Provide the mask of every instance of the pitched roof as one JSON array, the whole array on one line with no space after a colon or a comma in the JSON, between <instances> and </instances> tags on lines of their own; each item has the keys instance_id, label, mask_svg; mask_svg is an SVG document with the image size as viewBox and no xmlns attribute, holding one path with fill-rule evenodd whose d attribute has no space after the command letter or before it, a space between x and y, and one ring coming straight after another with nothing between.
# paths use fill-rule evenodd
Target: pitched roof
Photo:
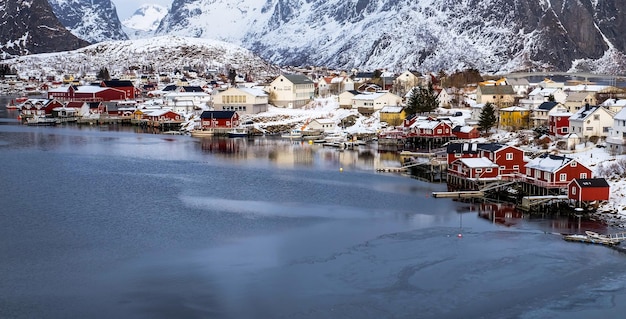
<instances>
[{"instance_id":1,"label":"pitched roof","mask_svg":"<svg viewBox=\"0 0 626 319\"><path fill-rule=\"evenodd\" d=\"M200 118L205 119L209 118L218 119L231 119L234 115L237 112L233 111L205 111L201 114Z\"/></svg>"},{"instance_id":2,"label":"pitched roof","mask_svg":"<svg viewBox=\"0 0 626 319\"><path fill-rule=\"evenodd\" d=\"M573 159L563 156L548 154L543 154L533 159L526 164L526 167L536 169L542 171L554 172L567 164L573 160Z\"/></svg>"},{"instance_id":3,"label":"pitched roof","mask_svg":"<svg viewBox=\"0 0 626 319\"><path fill-rule=\"evenodd\" d=\"M314 82L307 77L303 75L297 74L290 74L286 75L282 75L286 78L291 82L294 84L314 84Z\"/></svg>"},{"instance_id":4,"label":"pitched roof","mask_svg":"<svg viewBox=\"0 0 626 319\"><path fill-rule=\"evenodd\" d=\"M540 104L537 108L538 110L542 110L549 111L553 109L558 103L559 102L549 101L548 102L544 102Z\"/></svg>"},{"instance_id":5,"label":"pitched roof","mask_svg":"<svg viewBox=\"0 0 626 319\"><path fill-rule=\"evenodd\" d=\"M476 158L462 158L457 160L464 164L466 166L472 168L494 167L498 167L499 166L488 159L483 157L478 157Z\"/></svg>"},{"instance_id":6,"label":"pitched roof","mask_svg":"<svg viewBox=\"0 0 626 319\"><path fill-rule=\"evenodd\" d=\"M108 81L102 81L106 87L134 87L133 83L131 81L127 80L110 80Z\"/></svg>"},{"instance_id":7,"label":"pitched roof","mask_svg":"<svg viewBox=\"0 0 626 319\"><path fill-rule=\"evenodd\" d=\"M594 188L598 187L602 188L606 187L610 187L610 186L606 180L607 179L601 178L594 178L592 179L575 179L574 181L582 188Z\"/></svg>"},{"instance_id":8,"label":"pitched roof","mask_svg":"<svg viewBox=\"0 0 626 319\"><path fill-rule=\"evenodd\" d=\"M479 89L483 95L504 95L502 94L508 95L512 95L516 94L511 85L488 85L484 86L479 86Z\"/></svg>"}]
</instances>

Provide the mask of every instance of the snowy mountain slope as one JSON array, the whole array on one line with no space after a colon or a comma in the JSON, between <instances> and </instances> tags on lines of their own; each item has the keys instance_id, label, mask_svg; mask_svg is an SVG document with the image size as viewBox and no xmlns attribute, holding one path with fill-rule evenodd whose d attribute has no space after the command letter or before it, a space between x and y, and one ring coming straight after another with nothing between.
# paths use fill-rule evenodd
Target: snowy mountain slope
<instances>
[{"instance_id":1,"label":"snowy mountain slope","mask_svg":"<svg viewBox=\"0 0 626 319\"><path fill-rule=\"evenodd\" d=\"M71 31L74 35L91 43L113 40L126 40L128 37L123 30L117 14L116 9L110 0L48 0L53 9L55 14L66 28Z\"/></svg>"},{"instance_id":2,"label":"snowy mountain slope","mask_svg":"<svg viewBox=\"0 0 626 319\"><path fill-rule=\"evenodd\" d=\"M30 55L11 59L5 61L18 69L19 74L23 75L40 77L52 74L63 73L85 74L90 72L94 73L106 66L112 74L120 74L132 68L150 68L158 72L172 72L188 66L200 71L214 70L227 73L230 68L234 68L240 74L249 74L256 77L264 76L268 70L268 64L248 50L232 44L215 40L169 36L161 36L148 39L103 42L68 52Z\"/></svg>"},{"instance_id":3,"label":"snowy mountain slope","mask_svg":"<svg viewBox=\"0 0 626 319\"><path fill-rule=\"evenodd\" d=\"M626 44L621 34L626 33L626 23L622 22L626 11L626 2L619 0L576 0L397 0L252 0L248 1L206 0L174 0L170 13L163 20L156 34L175 34L207 38L214 38L241 44L275 63L297 65L325 65L343 68L357 67L370 69L384 67L396 70L411 68L423 70L451 70L473 68L489 72L535 69L567 70L575 67L596 69L602 67L600 59L621 61Z\"/></svg>"},{"instance_id":4,"label":"snowy mountain slope","mask_svg":"<svg viewBox=\"0 0 626 319\"><path fill-rule=\"evenodd\" d=\"M2 19L0 23L0 59L5 59L10 57L28 54L47 52L56 52L71 49L75 49L87 45L88 43L71 34L59 21L53 13L52 9L46 0L15 0L7 1L0 1L0 15Z\"/></svg>"},{"instance_id":5,"label":"snowy mountain slope","mask_svg":"<svg viewBox=\"0 0 626 319\"><path fill-rule=\"evenodd\" d=\"M159 5L153 4L144 4L135 11L133 15L129 18L123 21L122 24L126 27L138 30L147 31L152 31L156 29L159 25L160 21L166 16L168 12L167 8Z\"/></svg>"}]
</instances>

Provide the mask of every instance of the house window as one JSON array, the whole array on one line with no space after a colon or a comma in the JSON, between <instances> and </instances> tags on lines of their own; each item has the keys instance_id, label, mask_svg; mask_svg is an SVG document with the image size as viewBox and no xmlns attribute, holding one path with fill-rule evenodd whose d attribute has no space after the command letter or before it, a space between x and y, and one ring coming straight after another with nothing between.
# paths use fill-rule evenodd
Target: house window
<instances>
[{"instance_id":1,"label":"house window","mask_svg":"<svg viewBox=\"0 0 626 319\"><path fill-rule=\"evenodd\" d=\"M460 153L456 153L455 156L455 158L461 158L461 154Z\"/></svg>"},{"instance_id":2,"label":"house window","mask_svg":"<svg viewBox=\"0 0 626 319\"><path fill-rule=\"evenodd\" d=\"M506 153L506 160L513 160L513 153Z\"/></svg>"},{"instance_id":3,"label":"house window","mask_svg":"<svg viewBox=\"0 0 626 319\"><path fill-rule=\"evenodd\" d=\"M567 133L568 131L568 127L564 127L562 128L561 129L562 134L563 133Z\"/></svg>"},{"instance_id":4,"label":"house window","mask_svg":"<svg viewBox=\"0 0 626 319\"><path fill-rule=\"evenodd\" d=\"M594 119L593 117L594 120L599 120L600 119L600 115L598 114L594 115Z\"/></svg>"},{"instance_id":5,"label":"house window","mask_svg":"<svg viewBox=\"0 0 626 319\"><path fill-rule=\"evenodd\" d=\"M577 162L576 161L572 161L570 165L572 167L576 167L577 166Z\"/></svg>"},{"instance_id":6,"label":"house window","mask_svg":"<svg viewBox=\"0 0 626 319\"><path fill-rule=\"evenodd\" d=\"M587 177L587 173L580 173L580 178L582 179L586 179Z\"/></svg>"},{"instance_id":7,"label":"house window","mask_svg":"<svg viewBox=\"0 0 626 319\"><path fill-rule=\"evenodd\" d=\"M571 189L572 195L576 195L577 189L576 187L572 187Z\"/></svg>"},{"instance_id":8,"label":"house window","mask_svg":"<svg viewBox=\"0 0 626 319\"><path fill-rule=\"evenodd\" d=\"M517 171L519 171L519 165L513 165L513 169Z\"/></svg>"},{"instance_id":9,"label":"house window","mask_svg":"<svg viewBox=\"0 0 626 319\"><path fill-rule=\"evenodd\" d=\"M592 131L593 129L593 127L586 127L586 131Z\"/></svg>"},{"instance_id":10,"label":"house window","mask_svg":"<svg viewBox=\"0 0 626 319\"><path fill-rule=\"evenodd\" d=\"M535 176L536 178L540 178L541 176L541 171L537 170L535 172Z\"/></svg>"},{"instance_id":11,"label":"house window","mask_svg":"<svg viewBox=\"0 0 626 319\"><path fill-rule=\"evenodd\" d=\"M544 172L544 180L550 180L550 173L548 172Z\"/></svg>"},{"instance_id":12,"label":"house window","mask_svg":"<svg viewBox=\"0 0 626 319\"><path fill-rule=\"evenodd\" d=\"M567 174L565 173L561 173L559 176L559 181L563 182L567 181Z\"/></svg>"},{"instance_id":13,"label":"house window","mask_svg":"<svg viewBox=\"0 0 626 319\"><path fill-rule=\"evenodd\" d=\"M531 173L531 169L527 168L526 171L526 175L528 176L532 176Z\"/></svg>"},{"instance_id":14,"label":"house window","mask_svg":"<svg viewBox=\"0 0 626 319\"><path fill-rule=\"evenodd\" d=\"M476 169L475 170L476 173L481 173L482 171L482 169L480 168L478 168Z\"/></svg>"},{"instance_id":15,"label":"house window","mask_svg":"<svg viewBox=\"0 0 626 319\"><path fill-rule=\"evenodd\" d=\"M442 130L441 129L437 129L437 134L441 134L442 132Z\"/></svg>"},{"instance_id":16,"label":"house window","mask_svg":"<svg viewBox=\"0 0 626 319\"><path fill-rule=\"evenodd\" d=\"M491 173L492 172L492 168L486 168L486 173Z\"/></svg>"}]
</instances>

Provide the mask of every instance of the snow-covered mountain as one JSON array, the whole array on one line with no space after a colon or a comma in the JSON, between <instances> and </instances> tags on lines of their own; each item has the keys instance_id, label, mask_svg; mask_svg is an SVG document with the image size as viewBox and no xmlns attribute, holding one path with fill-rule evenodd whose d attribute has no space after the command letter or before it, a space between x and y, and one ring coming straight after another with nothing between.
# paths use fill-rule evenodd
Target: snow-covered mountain
<instances>
[{"instance_id":1,"label":"snow-covered mountain","mask_svg":"<svg viewBox=\"0 0 626 319\"><path fill-rule=\"evenodd\" d=\"M54 13L65 27L78 37L91 43L113 40L126 40L128 37L123 30L114 5L110 0L48 0L53 9Z\"/></svg>"},{"instance_id":2,"label":"snow-covered mountain","mask_svg":"<svg viewBox=\"0 0 626 319\"><path fill-rule=\"evenodd\" d=\"M426 70L453 70L473 68L488 72L538 69L549 70L564 70L577 69L604 72L626 72L624 53L626 49L626 1L620 0L394 0L193 0L174 0L170 12L163 20L155 34L170 34L219 39L239 44L278 64L303 65L324 65L342 68L358 67L371 69L385 67L395 70L411 69Z\"/></svg>"},{"instance_id":3,"label":"snow-covered mountain","mask_svg":"<svg viewBox=\"0 0 626 319\"><path fill-rule=\"evenodd\" d=\"M125 32L131 39L144 38L152 36L162 20L168 14L168 9L160 5L152 4L144 4L134 12L132 16L122 22Z\"/></svg>"},{"instance_id":4,"label":"snow-covered mountain","mask_svg":"<svg viewBox=\"0 0 626 319\"><path fill-rule=\"evenodd\" d=\"M278 72L266 62L248 50L232 44L216 40L171 36L160 36L155 38L102 42L75 50L61 53L39 54L17 57L2 62L15 67L21 76L43 77L53 74L69 73L78 74L95 73L103 67L107 67L112 75L119 75L131 69L150 70L161 73L173 72L188 67L200 72L215 72L227 74L229 69L235 69L239 75L250 75L257 78L262 77L269 73L274 74Z\"/></svg>"},{"instance_id":5,"label":"snow-covered mountain","mask_svg":"<svg viewBox=\"0 0 626 319\"><path fill-rule=\"evenodd\" d=\"M16 56L28 54L48 52L56 52L64 50L72 50L87 45L88 43L78 38L72 34L62 25L54 14L49 4L46 0L2 0L0 3L0 16L3 18L0 21L0 59L4 59Z\"/></svg>"}]
</instances>

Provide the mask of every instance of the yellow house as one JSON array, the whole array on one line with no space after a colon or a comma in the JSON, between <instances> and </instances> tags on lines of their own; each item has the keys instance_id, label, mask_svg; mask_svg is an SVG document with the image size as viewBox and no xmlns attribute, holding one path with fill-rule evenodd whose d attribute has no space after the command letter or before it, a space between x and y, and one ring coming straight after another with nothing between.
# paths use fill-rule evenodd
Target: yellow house
<instances>
[{"instance_id":1,"label":"yellow house","mask_svg":"<svg viewBox=\"0 0 626 319\"><path fill-rule=\"evenodd\" d=\"M380 122L386 122L390 126L400 126L403 122L406 117L406 113L403 106L386 106L381 109L379 113L380 117Z\"/></svg>"},{"instance_id":2,"label":"yellow house","mask_svg":"<svg viewBox=\"0 0 626 319\"><path fill-rule=\"evenodd\" d=\"M268 95L263 90L256 88L244 88L231 87L215 95L213 104L216 111L235 111L241 114L255 114L267 111L268 107Z\"/></svg>"},{"instance_id":3,"label":"yellow house","mask_svg":"<svg viewBox=\"0 0 626 319\"><path fill-rule=\"evenodd\" d=\"M300 108L306 105L313 99L315 92L315 82L314 82L304 75L293 74L291 75L280 75L271 82L268 88L269 96L269 103L274 105L274 106L286 108Z\"/></svg>"},{"instance_id":4,"label":"yellow house","mask_svg":"<svg viewBox=\"0 0 626 319\"><path fill-rule=\"evenodd\" d=\"M500 128L518 129L527 128L529 127L529 122L530 110L528 109L516 106L504 108L499 110L499 124Z\"/></svg>"}]
</instances>

